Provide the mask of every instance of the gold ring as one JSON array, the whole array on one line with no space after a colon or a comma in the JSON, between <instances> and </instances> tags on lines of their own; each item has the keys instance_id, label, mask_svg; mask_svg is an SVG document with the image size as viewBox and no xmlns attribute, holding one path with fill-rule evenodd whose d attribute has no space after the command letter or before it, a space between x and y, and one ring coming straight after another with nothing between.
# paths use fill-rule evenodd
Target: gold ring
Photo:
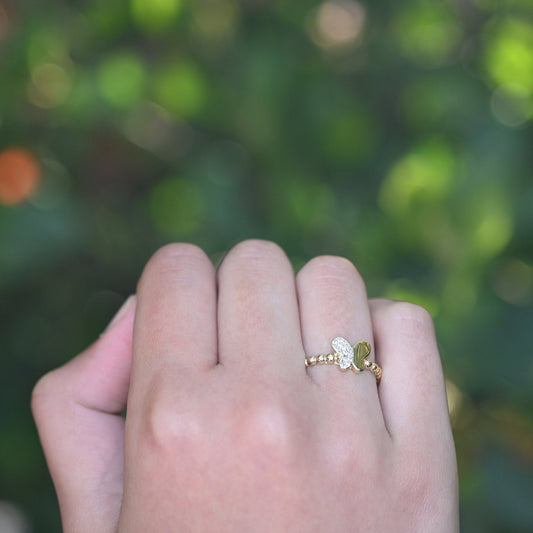
<instances>
[{"instance_id":1,"label":"gold ring","mask_svg":"<svg viewBox=\"0 0 533 533\"><path fill-rule=\"evenodd\" d=\"M382 376L382 369L374 362L366 358L371 354L371 346L369 342L365 341L360 341L353 347L347 340L342 337L336 337L332 342L333 353L308 357L305 360L305 366L308 367L317 365L334 364L338 366L344 371L350 369L356 373L360 373L367 369L374 374L378 385Z\"/></svg>"}]
</instances>

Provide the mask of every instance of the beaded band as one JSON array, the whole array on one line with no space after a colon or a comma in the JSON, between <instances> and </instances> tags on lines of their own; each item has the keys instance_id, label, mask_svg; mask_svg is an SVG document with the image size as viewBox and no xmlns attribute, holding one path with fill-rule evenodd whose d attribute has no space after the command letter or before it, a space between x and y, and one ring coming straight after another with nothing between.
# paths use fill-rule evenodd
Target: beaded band
<instances>
[{"instance_id":1,"label":"beaded band","mask_svg":"<svg viewBox=\"0 0 533 533\"><path fill-rule=\"evenodd\" d=\"M305 368L320 365L337 365L343 370L351 369L354 373L360 373L366 370L370 371L375 376L377 384L379 384L382 376L382 369L373 361L366 359L371 351L370 344L366 341L362 341L358 343L353 347L343 337L337 337L332 342L334 353L323 355L310 356L305 359Z\"/></svg>"}]
</instances>

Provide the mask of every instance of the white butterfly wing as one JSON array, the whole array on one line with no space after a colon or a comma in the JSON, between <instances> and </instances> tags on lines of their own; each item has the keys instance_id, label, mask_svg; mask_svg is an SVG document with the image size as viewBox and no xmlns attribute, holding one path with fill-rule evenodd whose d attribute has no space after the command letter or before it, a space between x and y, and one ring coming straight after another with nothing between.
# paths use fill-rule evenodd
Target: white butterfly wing
<instances>
[{"instance_id":1,"label":"white butterfly wing","mask_svg":"<svg viewBox=\"0 0 533 533\"><path fill-rule=\"evenodd\" d=\"M334 352L338 354L339 358L339 366L343 369L347 369L351 366L354 361L354 351L352 347L349 342L345 339L341 337L338 337L333 340L331 344Z\"/></svg>"}]
</instances>

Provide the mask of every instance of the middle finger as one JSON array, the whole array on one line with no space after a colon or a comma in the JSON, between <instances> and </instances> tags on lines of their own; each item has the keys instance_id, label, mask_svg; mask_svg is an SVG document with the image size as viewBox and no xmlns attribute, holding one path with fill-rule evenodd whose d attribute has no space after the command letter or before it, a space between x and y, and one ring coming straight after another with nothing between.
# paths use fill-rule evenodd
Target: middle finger
<instances>
[{"instance_id":1,"label":"middle finger","mask_svg":"<svg viewBox=\"0 0 533 533\"><path fill-rule=\"evenodd\" d=\"M224 258L218 273L219 290L218 307L219 347L219 362L223 365L232 365L244 374L254 374L254 380L264 375L267 380L281 380L291 382L298 375L305 379L305 371L302 365L303 352L298 307L293 269L285 253L274 243L258 240L249 240L237 244Z\"/></svg>"}]
</instances>

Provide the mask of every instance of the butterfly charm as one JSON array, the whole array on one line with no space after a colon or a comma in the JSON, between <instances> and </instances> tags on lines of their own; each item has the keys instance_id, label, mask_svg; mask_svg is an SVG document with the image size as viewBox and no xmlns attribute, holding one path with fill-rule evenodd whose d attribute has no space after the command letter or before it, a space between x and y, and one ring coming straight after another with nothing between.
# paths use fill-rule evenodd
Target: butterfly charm
<instances>
[{"instance_id":1,"label":"butterfly charm","mask_svg":"<svg viewBox=\"0 0 533 533\"><path fill-rule=\"evenodd\" d=\"M361 371L365 370L365 361L371 351L371 345L366 341L361 341L352 347L348 341L342 337L336 337L331 344L334 351L337 356L339 366L345 370L349 368L353 365L355 371Z\"/></svg>"}]
</instances>

